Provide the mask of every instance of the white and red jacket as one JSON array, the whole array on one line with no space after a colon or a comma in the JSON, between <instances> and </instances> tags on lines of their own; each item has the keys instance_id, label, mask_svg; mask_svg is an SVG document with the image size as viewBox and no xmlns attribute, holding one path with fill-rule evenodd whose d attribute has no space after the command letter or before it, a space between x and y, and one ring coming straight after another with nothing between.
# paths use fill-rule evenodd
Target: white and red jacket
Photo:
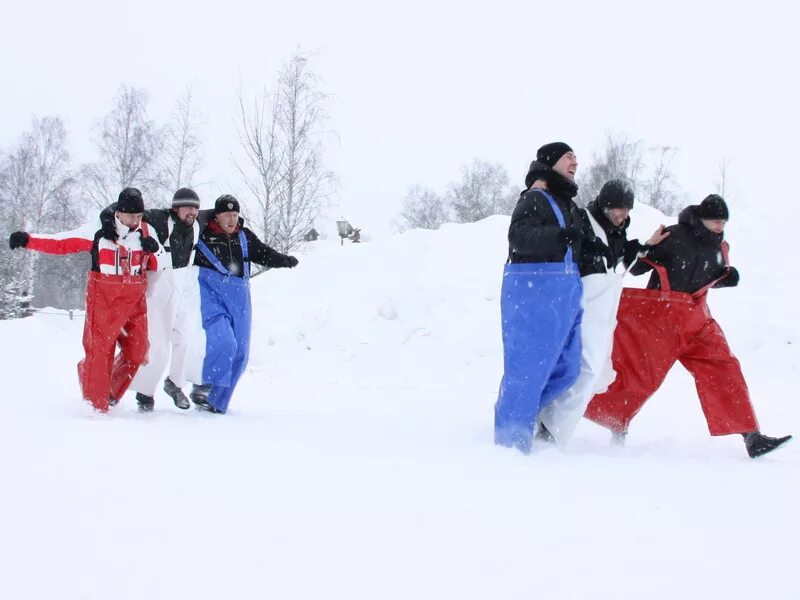
<instances>
[{"instance_id":1,"label":"white and red jacket","mask_svg":"<svg viewBox=\"0 0 800 600\"><path fill-rule=\"evenodd\" d=\"M116 242L103 238L101 224L99 220L87 224L76 230L53 234L30 234L26 249L51 254L63 255L90 251L92 258L92 271L107 275L141 275L143 262L145 270L156 271L166 269L170 264L169 256L164 256L164 250L159 242L159 250L153 254L142 251L141 238L150 236L147 224L142 222L139 228L132 231L115 217L115 226L119 237ZM158 242L157 236L152 235L153 239Z\"/></svg>"}]
</instances>

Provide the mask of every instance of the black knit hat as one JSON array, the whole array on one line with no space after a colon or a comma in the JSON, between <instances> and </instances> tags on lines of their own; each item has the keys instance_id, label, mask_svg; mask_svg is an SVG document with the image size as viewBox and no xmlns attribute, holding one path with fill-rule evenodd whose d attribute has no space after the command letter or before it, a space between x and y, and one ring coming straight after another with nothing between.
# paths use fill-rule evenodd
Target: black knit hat
<instances>
[{"instance_id":1,"label":"black knit hat","mask_svg":"<svg viewBox=\"0 0 800 600\"><path fill-rule=\"evenodd\" d=\"M122 213L139 214L144 212L144 203L141 192L137 188L129 187L122 190L118 197L117 206L116 210Z\"/></svg>"},{"instance_id":2,"label":"black knit hat","mask_svg":"<svg viewBox=\"0 0 800 600\"><path fill-rule=\"evenodd\" d=\"M172 208L187 207L191 207L200 208L200 200L198 194L193 190L189 188L180 188L175 193L172 200Z\"/></svg>"},{"instance_id":3,"label":"black knit hat","mask_svg":"<svg viewBox=\"0 0 800 600\"><path fill-rule=\"evenodd\" d=\"M565 143L561 142L554 142L542 146L537 152L536 160L552 168L564 154L573 151L571 147Z\"/></svg>"},{"instance_id":4,"label":"black knit hat","mask_svg":"<svg viewBox=\"0 0 800 600\"><path fill-rule=\"evenodd\" d=\"M602 188L596 199L597 206L600 208L617 209L633 209L634 203L634 192L629 182L623 179L613 179L605 183Z\"/></svg>"},{"instance_id":5,"label":"black knit hat","mask_svg":"<svg viewBox=\"0 0 800 600\"><path fill-rule=\"evenodd\" d=\"M699 206L697 214L701 219L718 220L729 220L729 213L727 205L722 197L716 194L711 194L704 199Z\"/></svg>"},{"instance_id":6,"label":"black knit hat","mask_svg":"<svg viewBox=\"0 0 800 600\"><path fill-rule=\"evenodd\" d=\"M227 194L219 197L216 201L214 211L217 214L228 212L241 212L239 201L232 195Z\"/></svg>"}]
</instances>

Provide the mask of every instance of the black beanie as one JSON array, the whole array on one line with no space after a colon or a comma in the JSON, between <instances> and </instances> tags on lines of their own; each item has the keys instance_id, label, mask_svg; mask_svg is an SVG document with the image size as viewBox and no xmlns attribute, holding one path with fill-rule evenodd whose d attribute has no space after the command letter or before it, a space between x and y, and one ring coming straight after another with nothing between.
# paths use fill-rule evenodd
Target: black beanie
<instances>
[{"instance_id":1,"label":"black beanie","mask_svg":"<svg viewBox=\"0 0 800 600\"><path fill-rule=\"evenodd\" d=\"M191 207L200 208L200 200L198 194L193 190L189 188L180 188L175 193L172 200L172 208L187 207Z\"/></svg>"},{"instance_id":2,"label":"black beanie","mask_svg":"<svg viewBox=\"0 0 800 600\"><path fill-rule=\"evenodd\" d=\"M239 201L232 195L227 194L219 197L216 201L214 211L217 214L228 212L241 212Z\"/></svg>"},{"instance_id":3,"label":"black beanie","mask_svg":"<svg viewBox=\"0 0 800 600\"><path fill-rule=\"evenodd\" d=\"M727 205L722 197L716 194L711 194L704 199L699 206L697 215L702 219L717 220L729 220L729 213Z\"/></svg>"},{"instance_id":4,"label":"black beanie","mask_svg":"<svg viewBox=\"0 0 800 600\"><path fill-rule=\"evenodd\" d=\"M564 142L554 142L542 146L537 152L536 160L552 168L565 153L572 152L572 148Z\"/></svg>"},{"instance_id":5,"label":"black beanie","mask_svg":"<svg viewBox=\"0 0 800 600\"><path fill-rule=\"evenodd\" d=\"M144 212L144 204L141 192L137 188L129 187L122 190L118 197L117 206L116 211L123 213L139 214Z\"/></svg>"},{"instance_id":6,"label":"black beanie","mask_svg":"<svg viewBox=\"0 0 800 600\"><path fill-rule=\"evenodd\" d=\"M626 180L620 179L613 179L605 183L602 188L596 199L597 206L602 209L604 208L613 209L633 209L634 203L634 193L632 187Z\"/></svg>"}]
</instances>

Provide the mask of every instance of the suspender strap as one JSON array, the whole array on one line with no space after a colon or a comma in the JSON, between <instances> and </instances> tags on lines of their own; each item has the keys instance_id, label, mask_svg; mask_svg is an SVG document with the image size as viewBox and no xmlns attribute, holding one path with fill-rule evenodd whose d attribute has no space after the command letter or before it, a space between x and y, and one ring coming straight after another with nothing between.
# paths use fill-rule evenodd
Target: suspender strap
<instances>
[{"instance_id":1,"label":"suspender strap","mask_svg":"<svg viewBox=\"0 0 800 600\"><path fill-rule=\"evenodd\" d=\"M199 241L195 247L201 252L217 271L226 276L234 276L221 262L216 255L215 256L203 241ZM242 250L243 268L243 278L246 280L250 278L250 265L247 242L244 232L240 229L239 234L239 239Z\"/></svg>"},{"instance_id":2,"label":"suspender strap","mask_svg":"<svg viewBox=\"0 0 800 600\"><path fill-rule=\"evenodd\" d=\"M565 220L562 211L549 193L545 190L541 190L546 197L556 217L561 229L565 229L566 227ZM565 255L565 261L568 265L574 262L572 247L569 243L567 246L567 251Z\"/></svg>"},{"instance_id":3,"label":"suspender strap","mask_svg":"<svg viewBox=\"0 0 800 600\"><path fill-rule=\"evenodd\" d=\"M201 252L217 271L226 276L232 276L232 274L210 250L206 244L203 241L199 241L196 248Z\"/></svg>"},{"instance_id":4,"label":"suspender strap","mask_svg":"<svg viewBox=\"0 0 800 600\"><path fill-rule=\"evenodd\" d=\"M656 263L645 257L638 259L649 265L657 272L659 278L661 291L670 292L671 290L666 271L664 266ZM703 296L715 285L727 276L727 273L710 282L703 287L691 294L692 298L696 300ZM729 266L729 244L724 240L721 245L721 250L726 268Z\"/></svg>"},{"instance_id":5,"label":"suspender strap","mask_svg":"<svg viewBox=\"0 0 800 600\"><path fill-rule=\"evenodd\" d=\"M242 251L243 267L243 275L245 280L248 280L250 277L250 269L249 250L246 237L244 231L240 229L239 234L239 239Z\"/></svg>"}]
</instances>

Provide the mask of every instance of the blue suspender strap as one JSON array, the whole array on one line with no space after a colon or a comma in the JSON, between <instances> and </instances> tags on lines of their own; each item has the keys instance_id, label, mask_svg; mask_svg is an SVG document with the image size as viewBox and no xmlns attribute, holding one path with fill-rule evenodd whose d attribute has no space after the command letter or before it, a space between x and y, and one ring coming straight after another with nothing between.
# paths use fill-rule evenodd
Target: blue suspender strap
<instances>
[{"instance_id":1,"label":"blue suspender strap","mask_svg":"<svg viewBox=\"0 0 800 600\"><path fill-rule=\"evenodd\" d=\"M559 225L562 229L566 228L564 216L561 210L548 192L541 190L547 199L558 221ZM571 245L568 244L565 256L565 261L568 265L574 262L573 257L573 253Z\"/></svg>"},{"instance_id":2,"label":"blue suspender strap","mask_svg":"<svg viewBox=\"0 0 800 600\"><path fill-rule=\"evenodd\" d=\"M199 251L205 256L216 270L222 274L228 276L232 276L232 274L210 250L207 246L203 241L199 241L196 246Z\"/></svg>"},{"instance_id":3,"label":"blue suspender strap","mask_svg":"<svg viewBox=\"0 0 800 600\"><path fill-rule=\"evenodd\" d=\"M240 229L239 233L239 237L240 245L242 250L243 268L243 276L246 281L250 278L250 264L249 257L247 240L244 231Z\"/></svg>"}]
</instances>

